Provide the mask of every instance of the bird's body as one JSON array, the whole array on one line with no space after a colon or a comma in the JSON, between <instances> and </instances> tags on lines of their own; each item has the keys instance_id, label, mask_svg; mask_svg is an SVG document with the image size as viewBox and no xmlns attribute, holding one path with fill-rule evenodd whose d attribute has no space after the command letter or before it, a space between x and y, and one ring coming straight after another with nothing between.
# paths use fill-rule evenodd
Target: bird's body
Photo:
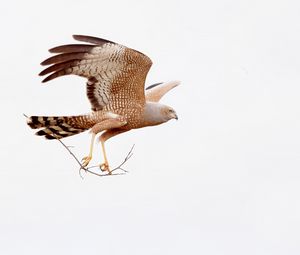
<instances>
[{"instance_id":1,"label":"bird's body","mask_svg":"<svg viewBox=\"0 0 300 255\"><path fill-rule=\"evenodd\" d=\"M92 156L93 145L96 134L105 131L100 137L103 150L105 162L100 169L109 171L109 168L104 147L104 142L111 137L116 135L133 129L156 125L160 124L177 117L175 111L170 107L159 103L160 98L171 89L179 84L177 81L173 82L151 85L148 90L144 88L146 76L152 64L151 60L145 55L139 52L121 45L102 39L86 36L74 36L76 40L88 42L94 44L74 44L55 47L49 51L59 54L45 60L41 65L52 65L40 73L40 75L49 75L42 81L45 82L64 75L74 74L88 78L87 87L87 95L92 107L92 112L88 114L84 115L64 117L55 117L33 116L29 117L27 121L30 128L42 128L35 134L51 139L59 139L80 133L86 130L90 129L92 134L92 141L89 156L85 157L83 163L84 167L88 164Z\"/></svg>"}]
</instances>

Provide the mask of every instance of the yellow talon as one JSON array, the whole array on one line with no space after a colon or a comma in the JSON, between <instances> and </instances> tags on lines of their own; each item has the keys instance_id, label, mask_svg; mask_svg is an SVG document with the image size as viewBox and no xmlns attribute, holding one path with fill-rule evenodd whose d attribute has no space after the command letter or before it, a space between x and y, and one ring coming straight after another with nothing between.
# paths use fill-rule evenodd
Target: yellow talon
<instances>
[{"instance_id":1,"label":"yellow talon","mask_svg":"<svg viewBox=\"0 0 300 255\"><path fill-rule=\"evenodd\" d=\"M111 174L111 171L109 167L108 163L102 163L100 166L101 171L104 171L102 172L107 171L108 171L108 174Z\"/></svg>"},{"instance_id":2,"label":"yellow talon","mask_svg":"<svg viewBox=\"0 0 300 255\"><path fill-rule=\"evenodd\" d=\"M91 156L87 156L83 158L82 160L83 162L82 161L82 166L85 167L88 165L92 158Z\"/></svg>"}]
</instances>

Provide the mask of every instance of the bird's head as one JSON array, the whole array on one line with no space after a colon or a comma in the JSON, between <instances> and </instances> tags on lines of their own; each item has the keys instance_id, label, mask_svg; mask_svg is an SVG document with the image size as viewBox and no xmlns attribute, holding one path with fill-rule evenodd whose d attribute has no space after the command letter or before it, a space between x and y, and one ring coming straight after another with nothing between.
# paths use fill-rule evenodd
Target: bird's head
<instances>
[{"instance_id":1,"label":"bird's head","mask_svg":"<svg viewBox=\"0 0 300 255\"><path fill-rule=\"evenodd\" d=\"M145 122L145 125L148 126L158 125L166 122L172 119L178 119L178 117L174 109L170 107L169 106L154 102L147 102L145 106L144 113L143 117Z\"/></svg>"},{"instance_id":2,"label":"bird's head","mask_svg":"<svg viewBox=\"0 0 300 255\"><path fill-rule=\"evenodd\" d=\"M178 117L176 112L172 107L165 105L164 104L161 108L161 113L164 117L165 121L172 120L170 119L174 119L178 120Z\"/></svg>"}]
</instances>

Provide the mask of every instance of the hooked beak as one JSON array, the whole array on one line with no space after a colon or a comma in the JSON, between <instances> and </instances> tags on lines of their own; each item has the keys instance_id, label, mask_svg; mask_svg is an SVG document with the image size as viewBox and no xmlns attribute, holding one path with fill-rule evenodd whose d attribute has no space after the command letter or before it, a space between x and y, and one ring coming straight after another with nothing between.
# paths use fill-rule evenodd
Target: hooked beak
<instances>
[{"instance_id":1,"label":"hooked beak","mask_svg":"<svg viewBox=\"0 0 300 255\"><path fill-rule=\"evenodd\" d=\"M178 120L178 117L176 113L174 115L174 119Z\"/></svg>"}]
</instances>

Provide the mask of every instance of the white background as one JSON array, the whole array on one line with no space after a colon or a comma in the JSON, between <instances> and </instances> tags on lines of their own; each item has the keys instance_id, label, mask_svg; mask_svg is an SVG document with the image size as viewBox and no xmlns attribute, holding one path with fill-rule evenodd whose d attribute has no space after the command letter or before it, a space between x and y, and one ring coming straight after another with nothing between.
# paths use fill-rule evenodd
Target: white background
<instances>
[{"instance_id":1,"label":"white background","mask_svg":"<svg viewBox=\"0 0 300 255\"><path fill-rule=\"evenodd\" d=\"M1 4L0 24L1 28L1 91L0 95L1 111L0 230L0 254L52 254L204 254L209 255L300 254L300 157L300 104L299 100L300 86L300 6L299 1L238 0L186 1L31 1L6 1ZM65 43L74 43L71 34L87 34L112 40L146 53L155 62L147 79L147 85L160 81L181 80L182 84L161 100L176 109L180 119L160 126L133 131L113 138L107 142L108 157L112 166L121 162L134 143L134 155L126 165L128 175L100 178L85 174L83 181L78 174L78 165L57 141L48 141L33 135L33 131L26 125L23 113L30 115L71 115L89 112L89 104L85 94L85 80L78 77L64 77L43 85L37 74L43 69L38 63L50 56L46 49ZM88 132L65 140L80 159L88 153L90 138ZM93 164L102 161L99 145L94 152Z\"/></svg>"}]
</instances>

